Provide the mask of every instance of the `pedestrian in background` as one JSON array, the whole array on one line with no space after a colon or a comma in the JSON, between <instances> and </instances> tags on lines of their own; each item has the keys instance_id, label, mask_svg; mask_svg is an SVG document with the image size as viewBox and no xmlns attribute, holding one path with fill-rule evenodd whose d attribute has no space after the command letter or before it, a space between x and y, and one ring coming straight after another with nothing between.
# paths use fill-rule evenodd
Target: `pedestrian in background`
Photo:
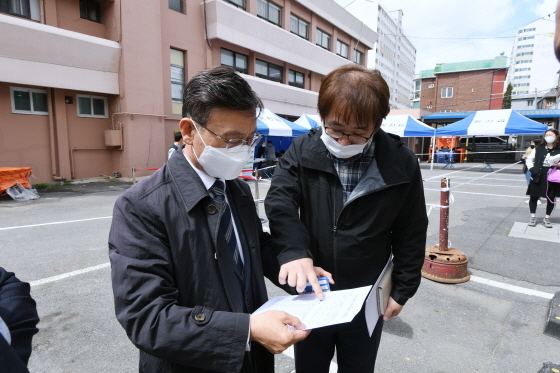
<instances>
[{"instance_id":1,"label":"pedestrian in background","mask_svg":"<svg viewBox=\"0 0 560 373\"><path fill-rule=\"evenodd\" d=\"M272 141L270 140L269 140L266 145L265 155L266 159L266 166L268 167L273 166L276 164L277 160L276 151L275 153L275 148Z\"/></svg>"},{"instance_id":2,"label":"pedestrian in background","mask_svg":"<svg viewBox=\"0 0 560 373\"><path fill-rule=\"evenodd\" d=\"M546 228L553 228L549 219L555 205L554 201L556 196L560 196L560 183L549 183L547 179L548 173L551 167L558 167L558 162L551 164L549 160L551 156L560 154L560 141L559 132L554 129L548 129L544 135L544 139L528 156L526 160L526 164L531 176L531 180L528 186L527 193L530 197L529 201L530 219L528 226L532 227L536 226L536 210L539 197L547 198L546 212L544 217L542 223Z\"/></svg>"},{"instance_id":3,"label":"pedestrian in background","mask_svg":"<svg viewBox=\"0 0 560 373\"><path fill-rule=\"evenodd\" d=\"M168 153L168 159L170 159L173 153L177 150L182 150L182 149L184 145L182 136L181 132L175 132L174 135L174 144L169 148Z\"/></svg>"},{"instance_id":4,"label":"pedestrian in background","mask_svg":"<svg viewBox=\"0 0 560 373\"><path fill-rule=\"evenodd\" d=\"M541 139L535 139L530 141L530 145L527 149L523 156L521 157L523 164L523 166L522 171L526 178L527 185L529 185L531 179L531 175L528 169L526 164L526 160L529 155L534 149L537 143L540 143ZM539 198L537 202L538 205L541 205L542 203ZM526 199L525 203L528 204L530 199Z\"/></svg>"}]
</instances>

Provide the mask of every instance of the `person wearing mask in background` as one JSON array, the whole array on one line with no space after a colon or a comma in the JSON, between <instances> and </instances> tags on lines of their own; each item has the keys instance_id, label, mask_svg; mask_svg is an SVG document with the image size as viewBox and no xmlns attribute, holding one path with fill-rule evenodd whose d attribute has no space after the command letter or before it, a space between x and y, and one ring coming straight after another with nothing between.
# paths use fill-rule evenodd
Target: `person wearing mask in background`
<instances>
[{"instance_id":1,"label":"person wearing mask in background","mask_svg":"<svg viewBox=\"0 0 560 373\"><path fill-rule=\"evenodd\" d=\"M427 227L428 223L420 168L415 153L403 146L398 136L387 134L380 127L389 110L389 87L379 71L353 64L336 68L323 79L318 96L318 110L324 127L296 138L280 160L265 200L265 207L274 243L279 251L278 260L281 264L279 283L287 283L302 293L308 280L319 298L323 296L313 265L319 266L332 273L334 282L331 290L341 290L373 285L393 254L393 286L384 316L379 318L373 334L369 335L363 307L352 322L313 330L307 339L294 345L296 372L311 373L327 373L336 348L338 373L373 373L384 321L399 314L407 300L414 295L420 284L422 266L424 262Z\"/></svg>"},{"instance_id":2,"label":"person wearing mask in background","mask_svg":"<svg viewBox=\"0 0 560 373\"><path fill-rule=\"evenodd\" d=\"M549 160L551 156L560 154L560 141L559 132L554 129L550 129L545 132L543 141L537 145L533 151L529 154L526 160L526 164L531 176L531 180L528 186L527 193L530 197L529 201L530 219L528 226L533 227L537 225L536 216L537 200L541 197L546 198L547 202L545 216L542 223L546 228L553 228L549 219L555 205L554 201L556 196L560 196L560 183L549 183L547 179L548 172L550 168L559 166L558 162L550 163Z\"/></svg>"},{"instance_id":3,"label":"person wearing mask in background","mask_svg":"<svg viewBox=\"0 0 560 373\"><path fill-rule=\"evenodd\" d=\"M39 331L36 326L40 320L37 312L36 303L30 295L30 288L29 284L21 281L16 277L14 273L6 271L4 268L0 267L0 372L13 373L28 373L27 365L32 351L32 338Z\"/></svg>"},{"instance_id":4,"label":"person wearing mask in background","mask_svg":"<svg viewBox=\"0 0 560 373\"><path fill-rule=\"evenodd\" d=\"M529 155L533 150L538 142L539 143L540 143L541 139L530 140L530 145L527 149L526 151L521 158L523 163L523 166L522 171L524 174L526 178L527 185L529 185L531 179L531 175L528 169L526 164L526 160ZM537 202L538 205L541 205L542 203L539 198ZM524 203L528 204L530 199L526 199Z\"/></svg>"},{"instance_id":5,"label":"person wearing mask in background","mask_svg":"<svg viewBox=\"0 0 560 373\"><path fill-rule=\"evenodd\" d=\"M177 150L182 150L184 144L181 132L175 132L174 135L174 144L169 148L168 153L168 159L170 159L173 153Z\"/></svg>"},{"instance_id":6,"label":"person wearing mask in background","mask_svg":"<svg viewBox=\"0 0 560 373\"><path fill-rule=\"evenodd\" d=\"M140 350L140 373L200 373L221 372L266 373L275 371L273 353L280 353L294 343L305 338L310 332L291 328L303 329L299 319L284 312L270 311L255 315L250 315L268 299L263 274L277 284L279 266L268 234L263 232L250 189L238 176L252 153L260 137L256 130L256 117L264 105L245 80L230 67L217 67L199 72L186 84L183 97L183 118L179 124L186 146L182 152L176 151L162 168L121 195L116 203L109 238L109 251L116 316L130 339ZM331 275L320 270L323 275Z\"/></svg>"},{"instance_id":7,"label":"person wearing mask in background","mask_svg":"<svg viewBox=\"0 0 560 373\"><path fill-rule=\"evenodd\" d=\"M273 166L276 164L277 160L276 151L275 153L275 148L272 141L270 140L269 140L266 145L266 149L265 153L266 159L266 166L268 167Z\"/></svg>"}]
</instances>

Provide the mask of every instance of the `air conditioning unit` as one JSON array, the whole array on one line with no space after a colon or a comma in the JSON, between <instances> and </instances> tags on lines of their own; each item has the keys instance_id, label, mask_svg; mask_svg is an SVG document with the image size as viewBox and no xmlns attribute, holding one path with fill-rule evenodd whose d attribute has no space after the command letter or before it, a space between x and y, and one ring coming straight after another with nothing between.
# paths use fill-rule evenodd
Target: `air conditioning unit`
<instances>
[{"instance_id":1,"label":"air conditioning unit","mask_svg":"<svg viewBox=\"0 0 560 373\"><path fill-rule=\"evenodd\" d=\"M552 106L556 103L552 102L549 102L548 101L547 106Z\"/></svg>"},{"instance_id":2,"label":"air conditioning unit","mask_svg":"<svg viewBox=\"0 0 560 373\"><path fill-rule=\"evenodd\" d=\"M409 96L409 100L414 100L414 96L416 96L414 94L410 94Z\"/></svg>"},{"instance_id":3,"label":"air conditioning unit","mask_svg":"<svg viewBox=\"0 0 560 373\"><path fill-rule=\"evenodd\" d=\"M429 88L434 88L435 86L435 84L431 83L433 84L429 84L428 87Z\"/></svg>"},{"instance_id":4,"label":"air conditioning unit","mask_svg":"<svg viewBox=\"0 0 560 373\"><path fill-rule=\"evenodd\" d=\"M434 107L431 105L427 105L426 107L427 109L431 109Z\"/></svg>"}]
</instances>

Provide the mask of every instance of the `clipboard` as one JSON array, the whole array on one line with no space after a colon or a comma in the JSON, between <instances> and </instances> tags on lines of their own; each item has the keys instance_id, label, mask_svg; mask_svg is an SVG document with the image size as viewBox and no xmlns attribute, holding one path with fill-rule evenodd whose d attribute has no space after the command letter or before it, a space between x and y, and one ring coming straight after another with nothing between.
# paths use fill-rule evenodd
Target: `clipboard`
<instances>
[{"instance_id":1,"label":"clipboard","mask_svg":"<svg viewBox=\"0 0 560 373\"><path fill-rule=\"evenodd\" d=\"M387 307L392 287L392 275L394 266L392 260L391 260L388 265L377 285L376 289L377 293L377 301L378 311L379 315L383 315Z\"/></svg>"},{"instance_id":2,"label":"clipboard","mask_svg":"<svg viewBox=\"0 0 560 373\"><path fill-rule=\"evenodd\" d=\"M373 286L367 298L365 305L365 314L366 322L369 334L371 336L378 321L380 316L384 313L387 307L391 291L392 283L393 261L392 263L392 256L388 261L376 282Z\"/></svg>"}]
</instances>

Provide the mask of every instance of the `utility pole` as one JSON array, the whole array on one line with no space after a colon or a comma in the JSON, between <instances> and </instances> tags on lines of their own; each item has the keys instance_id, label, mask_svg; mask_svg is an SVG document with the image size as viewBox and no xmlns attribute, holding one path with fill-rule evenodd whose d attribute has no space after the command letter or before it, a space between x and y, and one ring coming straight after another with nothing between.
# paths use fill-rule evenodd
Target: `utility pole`
<instances>
[{"instance_id":1,"label":"utility pole","mask_svg":"<svg viewBox=\"0 0 560 373\"><path fill-rule=\"evenodd\" d=\"M534 109L536 110L538 109L537 105L538 106L537 102L538 104L537 89L538 88L535 88L535 92L534 105Z\"/></svg>"}]
</instances>

